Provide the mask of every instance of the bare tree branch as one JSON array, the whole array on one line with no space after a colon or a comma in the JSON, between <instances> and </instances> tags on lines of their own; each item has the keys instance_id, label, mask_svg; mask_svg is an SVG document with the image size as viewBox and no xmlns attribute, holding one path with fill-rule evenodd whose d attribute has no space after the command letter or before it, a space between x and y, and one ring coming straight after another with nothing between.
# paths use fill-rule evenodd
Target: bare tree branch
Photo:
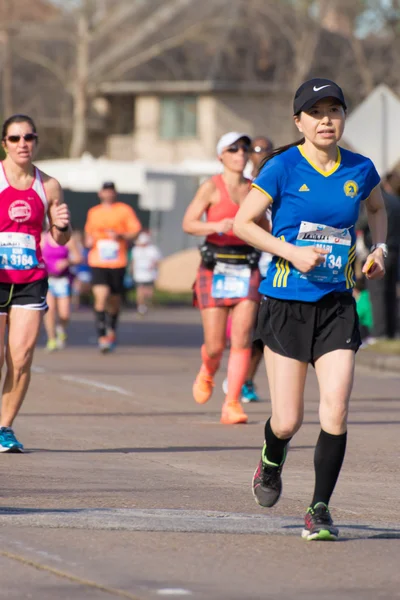
<instances>
[{"instance_id":1,"label":"bare tree branch","mask_svg":"<svg viewBox=\"0 0 400 600\"><path fill-rule=\"evenodd\" d=\"M191 26L179 34L157 43L136 54L132 57L122 62L110 72L109 79L114 79L123 77L128 71L150 60L175 47L178 47L188 39L192 39L204 29L204 21Z\"/></svg>"},{"instance_id":2,"label":"bare tree branch","mask_svg":"<svg viewBox=\"0 0 400 600\"><path fill-rule=\"evenodd\" d=\"M97 60L94 60L89 70L89 78L98 77L114 64L129 52L131 52L141 44L144 40L148 39L156 32L167 22L171 20L177 13L193 2L193 0L171 0L157 11L144 24L143 22L131 38L125 38L122 42L111 49L107 48L105 52L101 54Z\"/></svg>"},{"instance_id":3,"label":"bare tree branch","mask_svg":"<svg viewBox=\"0 0 400 600\"><path fill-rule=\"evenodd\" d=\"M141 11L143 7L143 0L137 0L132 6L133 0L128 1L130 2L125 2L118 6L109 14L107 14L107 18L91 32L91 40L96 41L101 38L116 30L117 27L128 19L131 19Z\"/></svg>"},{"instance_id":4,"label":"bare tree branch","mask_svg":"<svg viewBox=\"0 0 400 600\"><path fill-rule=\"evenodd\" d=\"M42 67L52 73L56 77L58 81L64 85L66 84L66 74L64 70L60 68L59 63L56 62L50 59L41 53L34 52L30 49L25 50L19 46L18 48L14 49L15 54L28 62L35 64Z\"/></svg>"}]
</instances>

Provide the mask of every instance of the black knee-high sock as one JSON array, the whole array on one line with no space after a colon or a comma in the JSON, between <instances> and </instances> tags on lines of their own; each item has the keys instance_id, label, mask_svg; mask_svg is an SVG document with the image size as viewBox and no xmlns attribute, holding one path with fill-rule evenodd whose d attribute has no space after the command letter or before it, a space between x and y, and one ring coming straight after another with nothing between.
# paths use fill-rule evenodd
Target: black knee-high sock
<instances>
[{"instance_id":1,"label":"black knee-high sock","mask_svg":"<svg viewBox=\"0 0 400 600\"><path fill-rule=\"evenodd\" d=\"M326 432L321 429L314 455L315 479L315 487L314 494L311 506L315 506L318 502L322 502L328 505L336 484L342 465L345 454L347 437L347 432L339 435L333 435Z\"/></svg>"},{"instance_id":2,"label":"black knee-high sock","mask_svg":"<svg viewBox=\"0 0 400 600\"><path fill-rule=\"evenodd\" d=\"M104 337L106 334L106 315L105 311L95 311L96 322L96 326L98 335L98 337Z\"/></svg>"},{"instance_id":3,"label":"black knee-high sock","mask_svg":"<svg viewBox=\"0 0 400 600\"><path fill-rule=\"evenodd\" d=\"M119 312L118 312L114 314L107 313L107 321L109 328L113 331L117 330L116 329L119 316Z\"/></svg>"},{"instance_id":4,"label":"black knee-high sock","mask_svg":"<svg viewBox=\"0 0 400 600\"><path fill-rule=\"evenodd\" d=\"M285 449L291 438L281 439L276 436L271 427L270 419L266 422L265 429L265 441L267 449L266 452L266 457L268 461L278 465L280 465L284 459L285 455Z\"/></svg>"}]
</instances>

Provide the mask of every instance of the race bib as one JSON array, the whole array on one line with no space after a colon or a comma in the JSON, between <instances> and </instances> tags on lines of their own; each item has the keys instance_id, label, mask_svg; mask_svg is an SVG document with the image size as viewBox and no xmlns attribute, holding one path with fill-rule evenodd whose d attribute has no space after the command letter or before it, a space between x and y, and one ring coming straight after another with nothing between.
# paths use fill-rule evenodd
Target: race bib
<instances>
[{"instance_id":1,"label":"race bib","mask_svg":"<svg viewBox=\"0 0 400 600\"><path fill-rule=\"evenodd\" d=\"M251 272L250 266L242 265L231 265L217 262L213 270L212 291L212 298L242 298L247 296L249 291Z\"/></svg>"},{"instance_id":2,"label":"race bib","mask_svg":"<svg viewBox=\"0 0 400 600\"><path fill-rule=\"evenodd\" d=\"M113 240L102 239L97 242L97 246L99 254L100 259L103 261L112 261L117 260L118 256L119 248L119 244L117 241Z\"/></svg>"},{"instance_id":3,"label":"race bib","mask_svg":"<svg viewBox=\"0 0 400 600\"><path fill-rule=\"evenodd\" d=\"M323 262L308 273L301 273L295 269L294 274L298 277L304 278L310 281L329 283L340 283L346 280L345 273L345 269L348 262L349 251L351 246L351 235L348 228L339 229L324 225L302 221L296 241L296 246L308 246L310 245L329 250Z\"/></svg>"},{"instance_id":4,"label":"race bib","mask_svg":"<svg viewBox=\"0 0 400 600\"><path fill-rule=\"evenodd\" d=\"M0 232L0 269L21 270L26 270L34 268L38 266L35 237L33 235L14 232Z\"/></svg>"}]
</instances>

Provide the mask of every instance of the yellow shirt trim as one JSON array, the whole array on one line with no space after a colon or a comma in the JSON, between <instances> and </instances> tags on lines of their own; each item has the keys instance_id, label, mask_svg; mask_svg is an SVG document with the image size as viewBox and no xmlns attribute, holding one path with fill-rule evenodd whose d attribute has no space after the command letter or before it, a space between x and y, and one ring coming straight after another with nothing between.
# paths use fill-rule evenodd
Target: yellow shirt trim
<instances>
[{"instance_id":1,"label":"yellow shirt trim","mask_svg":"<svg viewBox=\"0 0 400 600\"><path fill-rule=\"evenodd\" d=\"M288 278L290 271L289 262L283 258L279 258L276 263L276 272L274 276L273 283L273 287L287 287ZM278 238L285 242L285 238L283 235Z\"/></svg>"},{"instance_id":2,"label":"yellow shirt trim","mask_svg":"<svg viewBox=\"0 0 400 600\"><path fill-rule=\"evenodd\" d=\"M333 168L329 171L325 171L321 169L310 160L306 155L304 151L304 149L302 145L297 146L297 147L304 158L316 171L325 177L328 177L337 171L341 163L341 154L339 146L337 149L337 159L335 164Z\"/></svg>"},{"instance_id":3,"label":"yellow shirt trim","mask_svg":"<svg viewBox=\"0 0 400 600\"><path fill-rule=\"evenodd\" d=\"M254 183L252 183L251 186L258 190L268 197L272 205L273 202L273 199L271 195L256 184Z\"/></svg>"}]
</instances>

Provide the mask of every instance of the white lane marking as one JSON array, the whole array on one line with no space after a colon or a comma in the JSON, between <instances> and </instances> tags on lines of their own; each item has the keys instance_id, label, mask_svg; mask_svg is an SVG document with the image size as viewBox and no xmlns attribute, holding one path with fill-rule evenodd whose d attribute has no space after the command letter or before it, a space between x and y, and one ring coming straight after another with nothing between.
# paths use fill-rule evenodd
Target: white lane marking
<instances>
[{"instance_id":1,"label":"white lane marking","mask_svg":"<svg viewBox=\"0 0 400 600\"><path fill-rule=\"evenodd\" d=\"M108 391L111 391L121 395L130 396L134 394L128 391L123 388L103 383L89 379L77 377L72 375L61 375L60 377L62 380L89 386Z\"/></svg>"},{"instance_id":2,"label":"white lane marking","mask_svg":"<svg viewBox=\"0 0 400 600\"><path fill-rule=\"evenodd\" d=\"M157 595L172 596L185 596L192 595L192 592L188 590L181 588L165 588L157 590Z\"/></svg>"},{"instance_id":3,"label":"white lane marking","mask_svg":"<svg viewBox=\"0 0 400 600\"><path fill-rule=\"evenodd\" d=\"M85 378L77 377L73 375L57 375L60 379L66 381L80 384L108 391L114 392L118 394L131 397L135 395L131 392L127 390L118 386L115 386L100 382ZM34 373L42 374L47 372L45 368L38 366L32 366L31 369Z\"/></svg>"},{"instance_id":4,"label":"white lane marking","mask_svg":"<svg viewBox=\"0 0 400 600\"><path fill-rule=\"evenodd\" d=\"M10 540L9 537L1 535L0 540L6 541L4 542L9 545L11 544L22 550L27 552L31 552L38 555L44 556L47 558L56 562L67 564L71 566L76 566L76 563L72 563L63 559L59 555L37 549L25 544L25 543L15 540Z\"/></svg>"}]
</instances>

